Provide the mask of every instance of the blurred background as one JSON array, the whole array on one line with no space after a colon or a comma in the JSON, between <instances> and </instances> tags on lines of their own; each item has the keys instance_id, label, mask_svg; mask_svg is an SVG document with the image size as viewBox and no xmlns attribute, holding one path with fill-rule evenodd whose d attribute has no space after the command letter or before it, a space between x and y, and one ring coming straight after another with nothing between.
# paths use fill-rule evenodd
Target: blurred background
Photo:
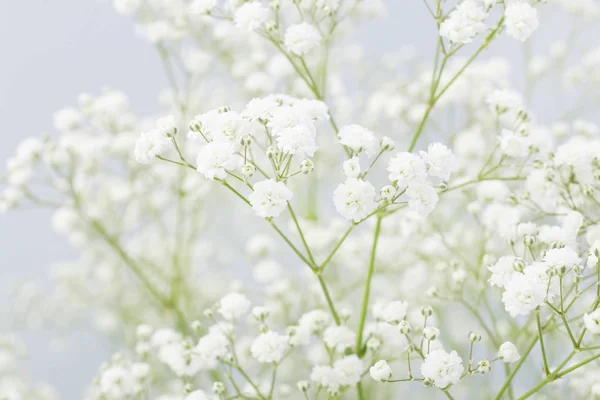
<instances>
[{"instance_id":1,"label":"blurred background","mask_svg":"<svg viewBox=\"0 0 600 400\"><path fill-rule=\"evenodd\" d=\"M151 45L137 38L133 24L128 18L117 14L108 2L89 0L60 0L51 2L44 0L0 1L0 46L4 55L0 64L0 164L12 155L18 143L27 137L45 132L53 134L52 114L58 109L74 104L79 93L86 92L97 94L104 88L118 89L128 94L134 111L139 115L159 114L158 92L168 85L156 52ZM49 266L56 261L69 260L77 256L63 237L53 232L50 226L50 212L36 209L11 212L0 216L0 314L0 333L5 329L12 289L18 282L28 279L45 280ZM78 399L96 372L99 365L114 349L91 330L82 329L55 340L47 332L25 333L30 350L28 366L34 380L48 382L57 388L63 399ZM365 57L411 44L420 59L430 62L436 37L435 27L421 2L416 0L391 0L386 2L390 15L386 20L364 25L354 36L365 45ZM503 37L482 58L501 55L512 63L514 86L521 89L524 81L523 50L520 44ZM561 14L542 15L541 28L534 37L535 48L546 53L554 39L564 36L568 27ZM534 109L541 118L553 116L553 102L551 98L552 82L548 82L535 94Z\"/></svg>"}]
</instances>

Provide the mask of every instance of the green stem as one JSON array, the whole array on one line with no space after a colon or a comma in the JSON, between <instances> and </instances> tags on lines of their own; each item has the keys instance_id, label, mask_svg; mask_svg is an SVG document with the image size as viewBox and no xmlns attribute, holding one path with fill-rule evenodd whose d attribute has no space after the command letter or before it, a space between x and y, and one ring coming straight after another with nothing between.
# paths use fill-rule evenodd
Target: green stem
<instances>
[{"instance_id":1,"label":"green stem","mask_svg":"<svg viewBox=\"0 0 600 400\"><path fill-rule=\"evenodd\" d=\"M377 245L381 229L381 217L377 217L370 257L367 275L365 285L362 302L356 345L355 352L361 358L363 354L362 348L363 344L363 333L368 310L369 299L372 279L374 274L376 253Z\"/></svg>"}]
</instances>

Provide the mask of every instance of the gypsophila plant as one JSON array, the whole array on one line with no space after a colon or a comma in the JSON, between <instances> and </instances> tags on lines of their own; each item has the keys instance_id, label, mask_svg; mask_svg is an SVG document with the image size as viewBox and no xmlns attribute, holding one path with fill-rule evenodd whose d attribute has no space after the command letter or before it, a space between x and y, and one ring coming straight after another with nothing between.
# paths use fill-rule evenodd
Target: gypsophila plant
<instances>
[{"instance_id":1,"label":"gypsophila plant","mask_svg":"<svg viewBox=\"0 0 600 400\"><path fill-rule=\"evenodd\" d=\"M79 96L78 105L55 113L56 134L24 140L8 163L0 200L1 211L35 205L53 208L52 226L80 250L81 258L53 266L53 293L32 281L18 287L15 296L14 327L45 327L64 330L89 321L120 348L90 380L85 400L382 399L418 398L477 399L600 398L600 140L598 125L583 117L598 108L600 76L600 51L587 29L599 25L600 5L592 0L429 0L400 2L404 13L422 7L430 20L422 27L435 33L433 60L418 61L407 49L375 59L363 56L354 34L365 21L385 15L390 2L379 0L112 0L116 11L131 17L138 33L156 48L171 87L161 96L166 109L160 118L137 118L125 94L113 90ZM17 338L0 335L0 399L56 399L48 389L35 389L13 371L22 350ZM532 46L544 15L553 12L570 19L570 33L556 38L548 54ZM535 117L535 93L546 81L557 91L547 102L560 107L549 116ZM516 54L524 48L524 64L486 55L499 39ZM511 68L526 76L523 91L511 84Z\"/></svg>"}]
</instances>

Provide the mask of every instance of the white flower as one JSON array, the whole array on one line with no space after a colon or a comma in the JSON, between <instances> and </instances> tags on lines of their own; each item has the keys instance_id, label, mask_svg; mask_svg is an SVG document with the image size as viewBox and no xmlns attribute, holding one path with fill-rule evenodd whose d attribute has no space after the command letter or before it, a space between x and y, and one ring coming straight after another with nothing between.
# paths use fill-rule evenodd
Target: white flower
<instances>
[{"instance_id":1,"label":"white flower","mask_svg":"<svg viewBox=\"0 0 600 400\"><path fill-rule=\"evenodd\" d=\"M537 12L535 8L523 1L515 0L507 4L505 11L505 24L508 35L522 42L525 42L539 26L539 22Z\"/></svg>"},{"instance_id":2,"label":"white flower","mask_svg":"<svg viewBox=\"0 0 600 400\"><path fill-rule=\"evenodd\" d=\"M347 219L351 219L357 222L371 214L377 207L375 200L376 192L374 187L368 182L353 178L349 178L345 183L338 185L334 192L333 198L335 207L338 212Z\"/></svg>"},{"instance_id":3,"label":"white flower","mask_svg":"<svg viewBox=\"0 0 600 400\"><path fill-rule=\"evenodd\" d=\"M287 206L288 202L292 199L293 194L286 186L283 182L277 182L271 179L267 179L257 183L254 186L254 192L248 197L253 209L258 216L265 218L276 217L280 215Z\"/></svg>"},{"instance_id":4,"label":"white flower","mask_svg":"<svg viewBox=\"0 0 600 400\"><path fill-rule=\"evenodd\" d=\"M518 361L521 357L515 345L511 342L504 342L500 347L498 351L498 358L502 360L503 362L508 363L512 363Z\"/></svg>"},{"instance_id":5,"label":"white flower","mask_svg":"<svg viewBox=\"0 0 600 400\"><path fill-rule=\"evenodd\" d=\"M229 341L225 335L213 327L206 335L201 338L196 346L195 350L205 363L207 368L215 368L217 365L217 360L222 359L229 353Z\"/></svg>"},{"instance_id":6,"label":"white flower","mask_svg":"<svg viewBox=\"0 0 600 400\"><path fill-rule=\"evenodd\" d=\"M287 50L298 56L303 56L320 45L321 41L321 36L318 31L313 25L306 23L302 23L293 25L287 28L284 38L284 45Z\"/></svg>"},{"instance_id":7,"label":"white flower","mask_svg":"<svg viewBox=\"0 0 600 400\"><path fill-rule=\"evenodd\" d=\"M369 371L371 378L375 380L380 382L389 380L391 378L392 372L391 368L388 363L384 360L380 360L370 367Z\"/></svg>"},{"instance_id":8,"label":"white flower","mask_svg":"<svg viewBox=\"0 0 600 400\"><path fill-rule=\"evenodd\" d=\"M462 360L455 351L448 353L441 349L439 350L434 350L427 355L420 369L424 377L432 380L435 386L440 388L444 388L451 384L457 384L464 370L462 363Z\"/></svg>"},{"instance_id":9,"label":"white flower","mask_svg":"<svg viewBox=\"0 0 600 400\"><path fill-rule=\"evenodd\" d=\"M543 303L546 297L546 284L536 276L528 274L515 273L505 285L505 291L502 296L502 300L505 306L506 311L513 317L520 315L527 315L537 307Z\"/></svg>"},{"instance_id":10,"label":"white flower","mask_svg":"<svg viewBox=\"0 0 600 400\"><path fill-rule=\"evenodd\" d=\"M222 298L219 303L218 311L224 319L229 320L233 320L238 318L245 314L249 309L251 304L247 297L242 294L236 293L231 293Z\"/></svg>"},{"instance_id":11,"label":"white flower","mask_svg":"<svg viewBox=\"0 0 600 400\"><path fill-rule=\"evenodd\" d=\"M210 400L210 398L201 390L195 390L187 395L184 400Z\"/></svg>"},{"instance_id":12,"label":"white flower","mask_svg":"<svg viewBox=\"0 0 600 400\"><path fill-rule=\"evenodd\" d=\"M343 164L343 168L344 174L347 178L356 178L360 175L361 171L360 162L358 157L355 156L350 159L346 160Z\"/></svg>"},{"instance_id":13,"label":"white flower","mask_svg":"<svg viewBox=\"0 0 600 400\"><path fill-rule=\"evenodd\" d=\"M505 287L505 286L511 278L514 272L514 264L517 258L513 256L501 256L495 264L487 268L493 273L491 277L488 281L492 286Z\"/></svg>"},{"instance_id":14,"label":"white flower","mask_svg":"<svg viewBox=\"0 0 600 400\"><path fill-rule=\"evenodd\" d=\"M342 378L340 383L344 386L348 386L357 384L360 381L363 370L363 362L358 356L354 355L349 355L339 360L334 363L334 369L340 373Z\"/></svg>"},{"instance_id":15,"label":"white flower","mask_svg":"<svg viewBox=\"0 0 600 400\"><path fill-rule=\"evenodd\" d=\"M521 95L517 92L513 90L507 89L498 89L489 94L486 98L486 101L490 107L491 111L495 113L501 114L509 110L522 110L524 101Z\"/></svg>"},{"instance_id":16,"label":"white flower","mask_svg":"<svg viewBox=\"0 0 600 400\"><path fill-rule=\"evenodd\" d=\"M161 361L167 365L179 376L193 376L197 374L199 370L205 367L204 360L196 353L192 347L189 347L180 342L177 342L161 347L158 356Z\"/></svg>"},{"instance_id":17,"label":"white flower","mask_svg":"<svg viewBox=\"0 0 600 400\"><path fill-rule=\"evenodd\" d=\"M595 334L596 334L600 333L600 309L597 309L591 313L585 313L583 318L586 329Z\"/></svg>"},{"instance_id":18,"label":"white flower","mask_svg":"<svg viewBox=\"0 0 600 400\"><path fill-rule=\"evenodd\" d=\"M413 210L424 217L430 214L438 203L439 197L435 189L431 186L425 183L414 182L408 186L406 193L409 198L408 204L411 210Z\"/></svg>"},{"instance_id":19,"label":"white flower","mask_svg":"<svg viewBox=\"0 0 600 400\"><path fill-rule=\"evenodd\" d=\"M378 145L374 133L361 126L353 124L353 125L344 126L340 129L339 134L340 143L346 146L356 154L364 151L369 157L373 156L376 153Z\"/></svg>"},{"instance_id":20,"label":"white flower","mask_svg":"<svg viewBox=\"0 0 600 400\"><path fill-rule=\"evenodd\" d=\"M213 180L216 178L221 179L225 179L227 175L226 171L231 171L239 167L242 161L240 156L235 154L235 150L231 144L223 142L211 142L201 148L197 157L197 170L203 174L208 179Z\"/></svg>"},{"instance_id":21,"label":"white flower","mask_svg":"<svg viewBox=\"0 0 600 400\"><path fill-rule=\"evenodd\" d=\"M387 322L391 324L397 324L406 317L408 306L406 302L398 301L393 301L388 303L382 308L381 313L381 318Z\"/></svg>"},{"instance_id":22,"label":"white flower","mask_svg":"<svg viewBox=\"0 0 600 400\"><path fill-rule=\"evenodd\" d=\"M287 337L272 331L268 331L260 335L252 341L251 350L252 356L262 363L278 363L282 359L289 347L288 341Z\"/></svg>"},{"instance_id":23,"label":"white flower","mask_svg":"<svg viewBox=\"0 0 600 400\"><path fill-rule=\"evenodd\" d=\"M257 29L269 19L269 9L258 1L252 1L244 3L235 13L234 22L236 27L243 30L252 31Z\"/></svg>"},{"instance_id":24,"label":"white flower","mask_svg":"<svg viewBox=\"0 0 600 400\"><path fill-rule=\"evenodd\" d=\"M313 130L305 125L294 125L296 126L286 128L279 130L275 133L278 148L285 154L296 154L301 158L312 157L318 148L316 144L314 132Z\"/></svg>"},{"instance_id":25,"label":"white flower","mask_svg":"<svg viewBox=\"0 0 600 400\"><path fill-rule=\"evenodd\" d=\"M100 389L107 399L120 399L132 397L138 392L139 386L135 377L130 370L122 366L115 365L103 371L98 382Z\"/></svg>"},{"instance_id":26,"label":"white flower","mask_svg":"<svg viewBox=\"0 0 600 400\"><path fill-rule=\"evenodd\" d=\"M518 133L516 133L507 129L503 129L502 134L499 139L500 143L500 148L503 154L510 157L523 157L527 156L530 152L530 145L528 137Z\"/></svg>"},{"instance_id":27,"label":"white flower","mask_svg":"<svg viewBox=\"0 0 600 400\"><path fill-rule=\"evenodd\" d=\"M590 247L589 252L588 258L586 262L586 266L589 268L593 268L597 267L599 262L598 255L600 252L600 240L595 240Z\"/></svg>"},{"instance_id":28,"label":"white flower","mask_svg":"<svg viewBox=\"0 0 600 400\"><path fill-rule=\"evenodd\" d=\"M387 170L390 173L388 177L391 182L396 181L399 189L401 190L407 187L409 183L417 181L418 182L423 182L427 176L426 166L422 158L412 153L404 152L400 152L394 157L389 160Z\"/></svg>"},{"instance_id":29,"label":"white flower","mask_svg":"<svg viewBox=\"0 0 600 400\"><path fill-rule=\"evenodd\" d=\"M139 9L143 2L143 0L113 0L113 4L116 11L121 14L130 15L136 13Z\"/></svg>"},{"instance_id":30,"label":"white flower","mask_svg":"<svg viewBox=\"0 0 600 400\"><path fill-rule=\"evenodd\" d=\"M460 43L470 43L476 35L485 31L486 27L484 22L488 15L483 8L473 0L464 0L456 6L455 10L451 12L446 20L444 20L440 26L439 34L453 42Z\"/></svg>"},{"instance_id":31,"label":"white flower","mask_svg":"<svg viewBox=\"0 0 600 400\"><path fill-rule=\"evenodd\" d=\"M190 11L193 13L201 14L205 14L211 11L217 4L217 0L194 0L190 6Z\"/></svg>"},{"instance_id":32,"label":"white flower","mask_svg":"<svg viewBox=\"0 0 600 400\"><path fill-rule=\"evenodd\" d=\"M159 130L159 129L143 133L135 142L134 156L139 163L150 163L157 156L164 155L164 153L174 147L173 144L172 139Z\"/></svg>"},{"instance_id":33,"label":"white flower","mask_svg":"<svg viewBox=\"0 0 600 400\"><path fill-rule=\"evenodd\" d=\"M323 334L323 339L325 343L329 348L334 349L339 352L342 352L348 348L352 347L355 343L356 337L355 333L351 329L346 326L340 325L342 326L332 326L326 329Z\"/></svg>"},{"instance_id":34,"label":"white flower","mask_svg":"<svg viewBox=\"0 0 600 400\"><path fill-rule=\"evenodd\" d=\"M569 247L563 247L565 248L549 249L544 258L545 263L550 267L559 268L564 267L568 269L572 268L580 264L582 260L578 256L577 252Z\"/></svg>"},{"instance_id":35,"label":"white flower","mask_svg":"<svg viewBox=\"0 0 600 400\"><path fill-rule=\"evenodd\" d=\"M189 131L188 136L192 139L197 139L201 138L218 142L225 142L230 143L235 146L239 146L239 140L242 135L250 133L250 122L234 111L213 110L194 117L190 125L195 127L199 131Z\"/></svg>"},{"instance_id":36,"label":"white flower","mask_svg":"<svg viewBox=\"0 0 600 400\"><path fill-rule=\"evenodd\" d=\"M299 320L299 326L308 331L312 333L319 331L325 327L329 322L331 317L325 311L321 310L313 310L302 315Z\"/></svg>"},{"instance_id":37,"label":"white flower","mask_svg":"<svg viewBox=\"0 0 600 400\"><path fill-rule=\"evenodd\" d=\"M422 158L428 166L428 174L431 176L438 177L444 181L448 181L450 179L451 173L455 171L457 167L457 161L451 150L444 145L438 142L429 144L427 153L423 151L419 152Z\"/></svg>"}]
</instances>

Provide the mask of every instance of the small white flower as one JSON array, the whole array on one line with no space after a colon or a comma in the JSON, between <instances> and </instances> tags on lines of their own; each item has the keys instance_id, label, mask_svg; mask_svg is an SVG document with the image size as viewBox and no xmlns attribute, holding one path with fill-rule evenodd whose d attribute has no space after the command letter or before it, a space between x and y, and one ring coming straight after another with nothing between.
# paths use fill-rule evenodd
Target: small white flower
<instances>
[{"instance_id":1,"label":"small white flower","mask_svg":"<svg viewBox=\"0 0 600 400\"><path fill-rule=\"evenodd\" d=\"M440 26L439 34L443 37L447 38L451 41L457 43L470 43L475 36L485 31L486 27L484 22L487 17L485 10L474 0L464 0L457 5L455 9L451 12L446 20L444 20Z\"/></svg>"},{"instance_id":2,"label":"small white flower","mask_svg":"<svg viewBox=\"0 0 600 400\"><path fill-rule=\"evenodd\" d=\"M408 306L406 302L398 301L393 301L386 304L381 311L381 315L382 319L389 323L393 324L397 324L406 317Z\"/></svg>"},{"instance_id":3,"label":"small white flower","mask_svg":"<svg viewBox=\"0 0 600 400\"><path fill-rule=\"evenodd\" d=\"M542 304L546 297L546 284L536 276L528 274L515 273L505 285L505 292L503 293L502 300L507 311L513 317L520 315L527 315L537 307Z\"/></svg>"},{"instance_id":4,"label":"small white flower","mask_svg":"<svg viewBox=\"0 0 600 400\"><path fill-rule=\"evenodd\" d=\"M378 145L374 133L363 127L355 124L342 127L339 132L340 143L348 147L353 153L358 154L364 151L369 157L375 155Z\"/></svg>"},{"instance_id":5,"label":"small white flower","mask_svg":"<svg viewBox=\"0 0 600 400\"><path fill-rule=\"evenodd\" d=\"M430 144L427 152L421 151L419 153L428 166L428 174L431 176L440 178L444 181L448 181L450 179L451 173L455 171L457 167L457 161L451 150L444 145L438 142Z\"/></svg>"},{"instance_id":6,"label":"small white flower","mask_svg":"<svg viewBox=\"0 0 600 400\"><path fill-rule=\"evenodd\" d=\"M518 133L516 133L507 129L503 129L502 134L499 138L500 144L500 148L503 154L510 157L523 157L527 156L530 152L530 145L528 137Z\"/></svg>"},{"instance_id":7,"label":"small white flower","mask_svg":"<svg viewBox=\"0 0 600 400\"><path fill-rule=\"evenodd\" d=\"M514 272L514 264L517 258L513 256L501 256L495 264L487 268L492 272L491 278L487 281L493 286L504 287L508 282L511 278Z\"/></svg>"},{"instance_id":8,"label":"small white flower","mask_svg":"<svg viewBox=\"0 0 600 400\"><path fill-rule=\"evenodd\" d=\"M136 140L135 145L134 156L139 163L150 163L157 156L164 155L164 153L173 148L173 144L172 139L159 130L154 130L148 132L142 133L140 137Z\"/></svg>"},{"instance_id":9,"label":"small white flower","mask_svg":"<svg viewBox=\"0 0 600 400\"><path fill-rule=\"evenodd\" d=\"M508 363L512 363L518 361L521 357L515 345L511 342L504 342L500 347L498 351L498 358L502 360L503 362Z\"/></svg>"},{"instance_id":10,"label":"small white flower","mask_svg":"<svg viewBox=\"0 0 600 400\"><path fill-rule=\"evenodd\" d=\"M392 374L392 370L388 363L384 360L380 360L370 367L369 371L371 378L379 382L386 381L390 379Z\"/></svg>"},{"instance_id":11,"label":"small white flower","mask_svg":"<svg viewBox=\"0 0 600 400\"><path fill-rule=\"evenodd\" d=\"M226 171L230 171L234 170L240 166L242 161L240 156L235 154L235 150L231 144L223 142L211 142L201 148L197 157L197 170L203 174L207 179L214 180L215 178L224 179L228 176Z\"/></svg>"},{"instance_id":12,"label":"small white flower","mask_svg":"<svg viewBox=\"0 0 600 400\"><path fill-rule=\"evenodd\" d=\"M366 217L378 207L375 201L376 192L374 187L368 182L353 178L349 178L345 183L339 185L334 192L333 198L336 209L339 213L347 219L351 219L357 222Z\"/></svg>"},{"instance_id":13,"label":"small white flower","mask_svg":"<svg viewBox=\"0 0 600 400\"><path fill-rule=\"evenodd\" d=\"M219 303L218 311L221 316L227 320L233 320L238 318L245 314L249 310L250 306L250 302L247 297L242 294L236 293L231 293L222 298Z\"/></svg>"},{"instance_id":14,"label":"small white flower","mask_svg":"<svg viewBox=\"0 0 600 400\"><path fill-rule=\"evenodd\" d=\"M583 318L584 320L585 327L591 332L595 334L596 334L600 333L600 309L597 309L591 313L585 313Z\"/></svg>"},{"instance_id":15,"label":"small white flower","mask_svg":"<svg viewBox=\"0 0 600 400\"><path fill-rule=\"evenodd\" d=\"M289 347L288 341L287 337L272 331L268 331L260 335L252 342L251 349L252 356L262 363L278 363L282 359Z\"/></svg>"},{"instance_id":16,"label":"small white flower","mask_svg":"<svg viewBox=\"0 0 600 400\"><path fill-rule=\"evenodd\" d=\"M439 350L434 350L427 355L420 369L424 377L432 380L435 386L440 388L444 388L451 384L457 384L464 370L462 363L462 360L455 351L448 353L441 349Z\"/></svg>"},{"instance_id":17,"label":"small white flower","mask_svg":"<svg viewBox=\"0 0 600 400\"><path fill-rule=\"evenodd\" d=\"M431 186L425 183L414 182L408 186L406 193L409 198L408 204L411 210L413 210L424 217L430 214L438 203L439 197L435 189Z\"/></svg>"},{"instance_id":18,"label":"small white flower","mask_svg":"<svg viewBox=\"0 0 600 400\"><path fill-rule=\"evenodd\" d=\"M297 155L302 158L312 157L318 148L316 144L314 132L313 130L305 125L295 125L295 126L282 129L276 132L277 147L285 154L292 154Z\"/></svg>"},{"instance_id":19,"label":"small white flower","mask_svg":"<svg viewBox=\"0 0 600 400\"><path fill-rule=\"evenodd\" d=\"M389 173L388 179L393 182L397 181L397 187L401 190L407 187L410 182L424 182L427 176L426 165L422 158L412 153L404 152L400 152L394 157L389 160L387 170Z\"/></svg>"},{"instance_id":20,"label":"small white flower","mask_svg":"<svg viewBox=\"0 0 600 400\"><path fill-rule=\"evenodd\" d=\"M344 173L347 178L356 178L360 175L361 171L360 162L358 157L355 156L348 160L347 160L343 163L343 167Z\"/></svg>"},{"instance_id":21,"label":"small white flower","mask_svg":"<svg viewBox=\"0 0 600 400\"><path fill-rule=\"evenodd\" d=\"M248 31L253 31L257 29L268 20L270 14L269 9L258 1L251 1L245 3L235 11L234 22L236 27Z\"/></svg>"},{"instance_id":22,"label":"small white flower","mask_svg":"<svg viewBox=\"0 0 600 400\"><path fill-rule=\"evenodd\" d=\"M284 40L284 45L287 50L298 56L303 56L320 45L321 41L321 36L317 29L313 25L306 23L302 23L288 27L285 33Z\"/></svg>"},{"instance_id":23,"label":"small white flower","mask_svg":"<svg viewBox=\"0 0 600 400\"><path fill-rule=\"evenodd\" d=\"M277 182L271 179L269 179L256 183L254 186L254 192L248 197L253 209L258 216L265 218L277 217L284 211L288 203L292 199L293 194L286 186L283 182Z\"/></svg>"},{"instance_id":24,"label":"small white flower","mask_svg":"<svg viewBox=\"0 0 600 400\"><path fill-rule=\"evenodd\" d=\"M516 0L507 4L505 11L505 24L508 35L522 42L525 42L539 26L539 21L536 9L524 1Z\"/></svg>"},{"instance_id":25,"label":"small white flower","mask_svg":"<svg viewBox=\"0 0 600 400\"><path fill-rule=\"evenodd\" d=\"M351 329L346 326L340 325L342 326L332 326L326 329L323 334L323 339L325 343L329 348L334 349L339 352L343 352L344 350L353 346L355 342L356 338L355 334Z\"/></svg>"}]
</instances>

